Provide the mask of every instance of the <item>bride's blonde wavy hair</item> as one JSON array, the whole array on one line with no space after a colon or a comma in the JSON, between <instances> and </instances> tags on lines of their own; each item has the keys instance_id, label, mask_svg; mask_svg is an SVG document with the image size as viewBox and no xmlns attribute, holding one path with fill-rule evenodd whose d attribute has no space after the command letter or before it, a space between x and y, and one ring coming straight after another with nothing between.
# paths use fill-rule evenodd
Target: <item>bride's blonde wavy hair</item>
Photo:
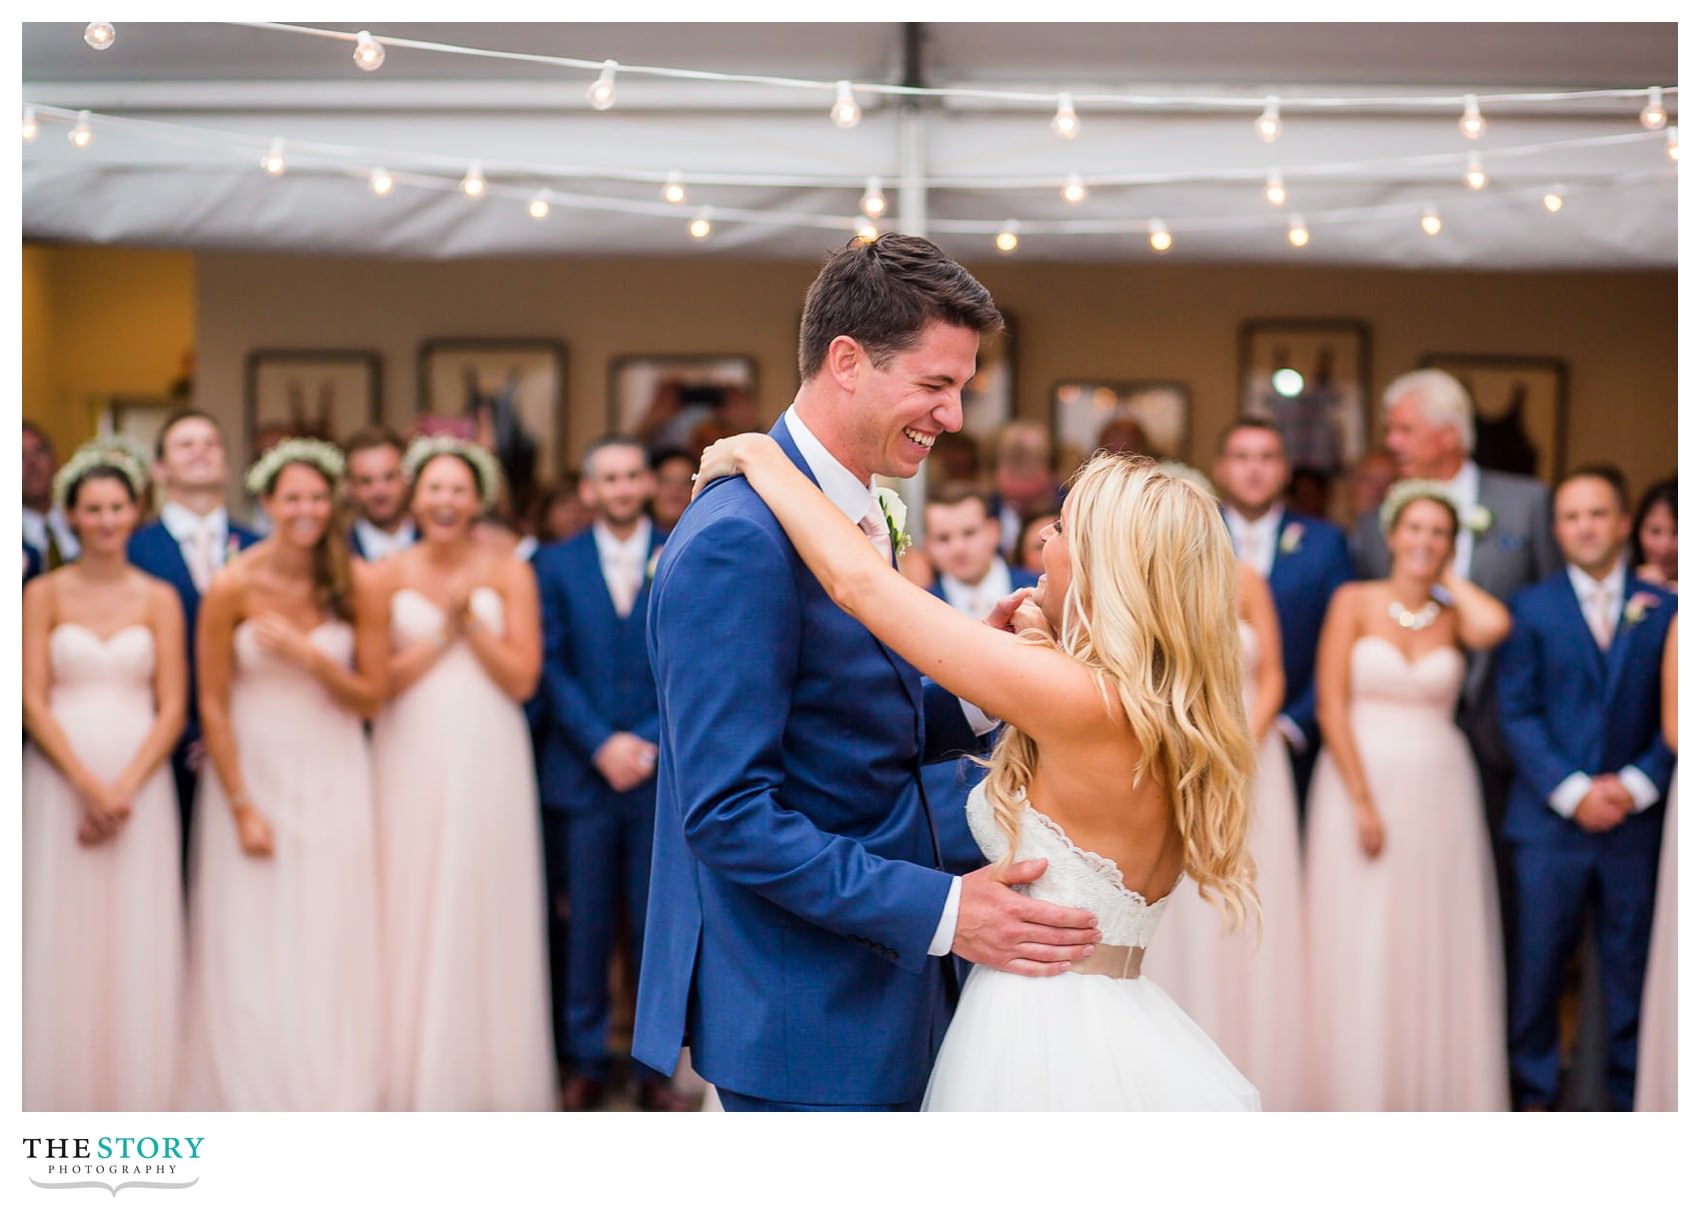
<instances>
[{"instance_id":1,"label":"bride's blonde wavy hair","mask_svg":"<svg viewBox=\"0 0 1700 1213\"><path fill-rule=\"evenodd\" d=\"M1229 536L1214 499L1187 479L1166 473L1148 458L1099 452L1077 474L1070 489L1071 517L1068 525L1070 584L1063 606L1061 634L1055 641L1030 633L1031 642L1051 643L1092 670L1107 707L1116 694L1142 752L1130 776L1130 788L1155 769L1163 778L1183 844L1183 868L1235 930L1258 908L1254 864L1246 848L1250 784L1255 757L1243 701L1243 672L1237 608L1238 575ZM1019 835L1019 814L1039 756L1034 738L1009 725L991 755L985 793L1013 857Z\"/></svg>"}]
</instances>

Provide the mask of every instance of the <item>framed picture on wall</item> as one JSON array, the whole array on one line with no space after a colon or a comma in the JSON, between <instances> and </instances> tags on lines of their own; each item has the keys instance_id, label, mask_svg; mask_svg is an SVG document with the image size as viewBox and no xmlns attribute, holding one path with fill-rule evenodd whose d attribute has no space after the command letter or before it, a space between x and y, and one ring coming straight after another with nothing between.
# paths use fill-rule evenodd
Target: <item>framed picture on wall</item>
<instances>
[{"instance_id":1,"label":"framed picture on wall","mask_svg":"<svg viewBox=\"0 0 1700 1213\"><path fill-rule=\"evenodd\" d=\"M417 432L449 433L484 442L496 453L509 484L513 510L524 511L540 487L555 484L567 465L567 354L564 342L548 338L522 339L444 338L423 341L419 350Z\"/></svg>"},{"instance_id":2,"label":"framed picture on wall","mask_svg":"<svg viewBox=\"0 0 1700 1213\"><path fill-rule=\"evenodd\" d=\"M251 351L245 362L244 450L251 455L282 437L301 436L341 442L357 430L380 420L381 358L375 351L279 349Z\"/></svg>"},{"instance_id":3,"label":"framed picture on wall","mask_svg":"<svg viewBox=\"0 0 1700 1213\"><path fill-rule=\"evenodd\" d=\"M1369 441L1370 327L1360 319L1325 318L1255 318L1239 325L1240 415L1268 418L1281 430L1293 471L1313 473L1328 481L1348 470L1366 450Z\"/></svg>"},{"instance_id":4,"label":"framed picture on wall","mask_svg":"<svg viewBox=\"0 0 1700 1213\"><path fill-rule=\"evenodd\" d=\"M114 395L105 400L96 421L97 434L124 438L147 455L146 465L151 467L159 433L164 421L175 410L183 407L189 402L183 397L140 395Z\"/></svg>"},{"instance_id":5,"label":"framed picture on wall","mask_svg":"<svg viewBox=\"0 0 1700 1213\"><path fill-rule=\"evenodd\" d=\"M673 447L696 451L709 434L735 433L758 427L756 358L746 355L619 355L609 361L609 431L637 435L654 451Z\"/></svg>"},{"instance_id":6,"label":"framed picture on wall","mask_svg":"<svg viewBox=\"0 0 1700 1213\"><path fill-rule=\"evenodd\" d=\"M1187 385L1171 381L1122 381L1070 380L1055 384L1051 392L1052 430L1057 449L1060 473L1066 476L1100 446L1148 454L1160 459L1186 460L1189 455L1191 404Z\"/></svg>"},{"instance_id":7,"label":"framed picture on wall","mask_svg":"<svg viewBox=\"0 0 1700 1213\"><path fill-rule=\"evenodd\" d=\"M962 392L963 427L961 432L979 443L983 452L990 452L998 429L1014 417L1016 396L1016 326L1013 318L1004 314L1005 328L1000 334L982 338L979 349L976 372Z\"/></svg>"},{"instance_id":8,"label":"framed picture on wall","mask_svg":"<svg viewBox=\"0 0 1700 1213\"><path fill-rule=\"evenodd\" d=\"M1567 361L1557 357L1479 354L1428 353L1421 356L1418 366L1439 368L1455 376L1471 394L1476 407L1475 461L1484 468L1536 477L1550 483L1566 470L1565 453L1568 374Z\"/></svg>"}]
</instances>

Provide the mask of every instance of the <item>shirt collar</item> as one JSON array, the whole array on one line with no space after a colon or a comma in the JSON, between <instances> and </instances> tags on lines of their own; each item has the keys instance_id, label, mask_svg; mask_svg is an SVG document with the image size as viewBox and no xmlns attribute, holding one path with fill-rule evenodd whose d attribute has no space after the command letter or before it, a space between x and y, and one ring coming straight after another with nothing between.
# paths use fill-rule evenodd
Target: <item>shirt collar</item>
<instances>
[{"instance_id":1,"label":"shirt collar","mask_svg":"<svg viewBox=\"0 0 1700 1213\"><path fill-rule=\"evenodd\" d=\"M1446 482L1449 490L1456 503L1463 509L1467 510L1477 504L1480 484L1480 470L1473 460L1466 460L1452 479Z\"/></svg>"},{"instance_id":2,"label":"shirt collar","mask_svg":"<svg viewBox=\"0 0 1700 1213\"><path fill-rule=\"evenodd\" d=\"M208 528L215 542L222 540L228 528L227 513L222 505L204 515L198 515L179 503L167 501L160 511L160 521L179 544L190 541L203 527Z\"/></svg>"},{"instance_id":3,"label":"shirt collar","mask_svg":"<svg viewBox=\"0 0 1700 1213\"><path fill-rule=\"evenodd\" d=\"M1620 601L1623 596L1626 582L1627 558L1623 556L1603 580L1597 581L1575 565L1567 564L1567 572L1574 590L1580 599L1587 601L1597 588L1604 588L1611 601Z\"/></svg>"},{"instance_id":4,"label":"shirt collar","mask_svg":"<svg viewBox=\"0 0 1700 1213\"><path fill-rule=\"evenodd\" d=\"M1261 531L1272 534L1276 529L1283 512L1279 505L1273 505L1256 521L1247 519L1231 506L1224 506L1224 514L1232 533L1241 534L1248 532Z\"/></svg>"},{"instance_id":5,"label":"shirt collar","mask_svg":"<svg viewBox=\"0 0 1700 1213\"><path fill-rule=\"evenodd\" d=\"M652 528L648 516L640 517L638 524L629 537L623 540L616 538L600 518L592 523L592 531L600 558L606 560L620 554L643 556L647 553L650 544Z\"/></svg>"},{"instance_id":6,"label":"shirt collar","mask_svg":"<svg viewBox=\"0 0 1700 1213\"><path fill-rule=\"evenodd\" d=\"M977 595L990 595L995 599L1000 599L1011 592L1009 568L1003 560L995 557L986 574L979 583L971 585L946 574L940 573L940 579L948 599L954 604L960 601L966 601Z\"/></svg>"},{"instance_id":7,"label":"shirt collar","mask_svg":"<svg viewBox=\"0 0 1700 1213\"><path fill-rule=\"evenodd\" d=\"M873 497L873 483L861 481L830 453L804 424L793 403L784 414L783 419L804 460L823 492L833 504L852 521L858 523L866 515Z\"/></svg>"},{"instance_id":8,"label":"shirt collar","mask_svg":"<svg viewBox=\"0 0 1700 1213\"><path fill-rule=\"evenodd\" d=\"M411 518L404 518L400 526L393 532L384 531L365 518L356 518L354 525L363 546L368 550L399 551L416 541L415 524Z\"/></svg>"}]
</instances>

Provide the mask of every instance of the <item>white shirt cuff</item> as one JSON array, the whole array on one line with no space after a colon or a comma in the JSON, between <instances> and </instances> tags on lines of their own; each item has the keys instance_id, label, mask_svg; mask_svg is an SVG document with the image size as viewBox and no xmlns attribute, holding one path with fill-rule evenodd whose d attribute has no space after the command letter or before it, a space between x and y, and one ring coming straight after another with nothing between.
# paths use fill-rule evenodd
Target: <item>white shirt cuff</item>
<instances>
[{"instance_id":1,"label":"white shirt cuff","mask_svg":"<svg viewBox=\"0 0 1700 1213\"><path fill-rule=\"evenodd\" d=\"M952 882L939 923L928 950L928 956L944 956L950 953L957 925L961 887L961 877L953 877Z\"/></svg>"},{"instance_id":2,"label":"white shirt cuff","mask_svg":"<svg viewBox=\"0 0 1700 1213\"><path fill-rule=\"evenodd\" d=\"M1573 818L1577 808L1592 786L1592 778L1585 773L1578 771L1565 778L1549 796L1549 807L1560 816L1568 820Z\"/></svg>"},{"instance_id":3,"label":"white shirt cuff","mask_svg":"<svg viewBox=\"0 0 1700 1213\"><path fill-rule=\"evenodd\" d=\"M1286 740L1294 753L1304 754L1308 748L1308 742L1302 730L1289 716L1279 715L1275 723L1277 728Z\"/></svg>"},{"instance_id":4,"label":"white shirt cuff","mask_svg":"<svg viewBox=\"0 0 1700 1213\"><path fill-rule=\"evenodd\" d=\"M991 717L980 708L964 699L959 699L964 715L972 731L976 737L984 736L998 728L1002 722L998 719Z\"/></svg>"},{"instance_id":5,"label":"white shirt cuff","mask_svg":"<svg viewBox=\"0 0 1700 1213\"><path fill-rule=\"evenodd\" d=\"M1631 795L1634 802L1633 812L1642 812L1656 804L1661 798L1657 788L1645 774L1633 765L1627 765L1619 770L1618 775L1620 780Z\"/></svg>"}]
</instances>

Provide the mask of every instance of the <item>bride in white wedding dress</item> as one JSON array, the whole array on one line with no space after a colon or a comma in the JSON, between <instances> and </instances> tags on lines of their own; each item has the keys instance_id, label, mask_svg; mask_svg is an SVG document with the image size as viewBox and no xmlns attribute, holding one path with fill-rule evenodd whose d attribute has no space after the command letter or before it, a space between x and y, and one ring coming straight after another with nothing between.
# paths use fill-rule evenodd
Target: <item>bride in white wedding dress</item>
<instances>
[{"instance_id":1,"label":"bride in white wedding dress","mask_svg":"<svg viewBox=\"0 0 1700 1213\"><path fill-rule=\"evenodd\" d=\"M1234 555L1217 507L1202 491L1145 459L1100 453L1081 470L1044 542L1043 576L1006 631L984 626L904 578L767 436L750 434L721 441L704 452L699 488L718 475L743 474L770 507L812 572L836 602L919 672L1006 723L986 777L967 803L970 828L989 860L1044 858L1048 867L1025 891L1044 900L1094 911L1103 940L1086 960L1028 966L1040 976L974 967L933 1067L924 1110L1258 1110L1259 1094L1197 1025L1139 969L1170 893L1186 874L1236 928L1257 912L1253 866L1244 846L1254 753L1243 706ZM1053 962L1043 939L1034 939L1033 958Z\"/></svg>"}]
</instances>

